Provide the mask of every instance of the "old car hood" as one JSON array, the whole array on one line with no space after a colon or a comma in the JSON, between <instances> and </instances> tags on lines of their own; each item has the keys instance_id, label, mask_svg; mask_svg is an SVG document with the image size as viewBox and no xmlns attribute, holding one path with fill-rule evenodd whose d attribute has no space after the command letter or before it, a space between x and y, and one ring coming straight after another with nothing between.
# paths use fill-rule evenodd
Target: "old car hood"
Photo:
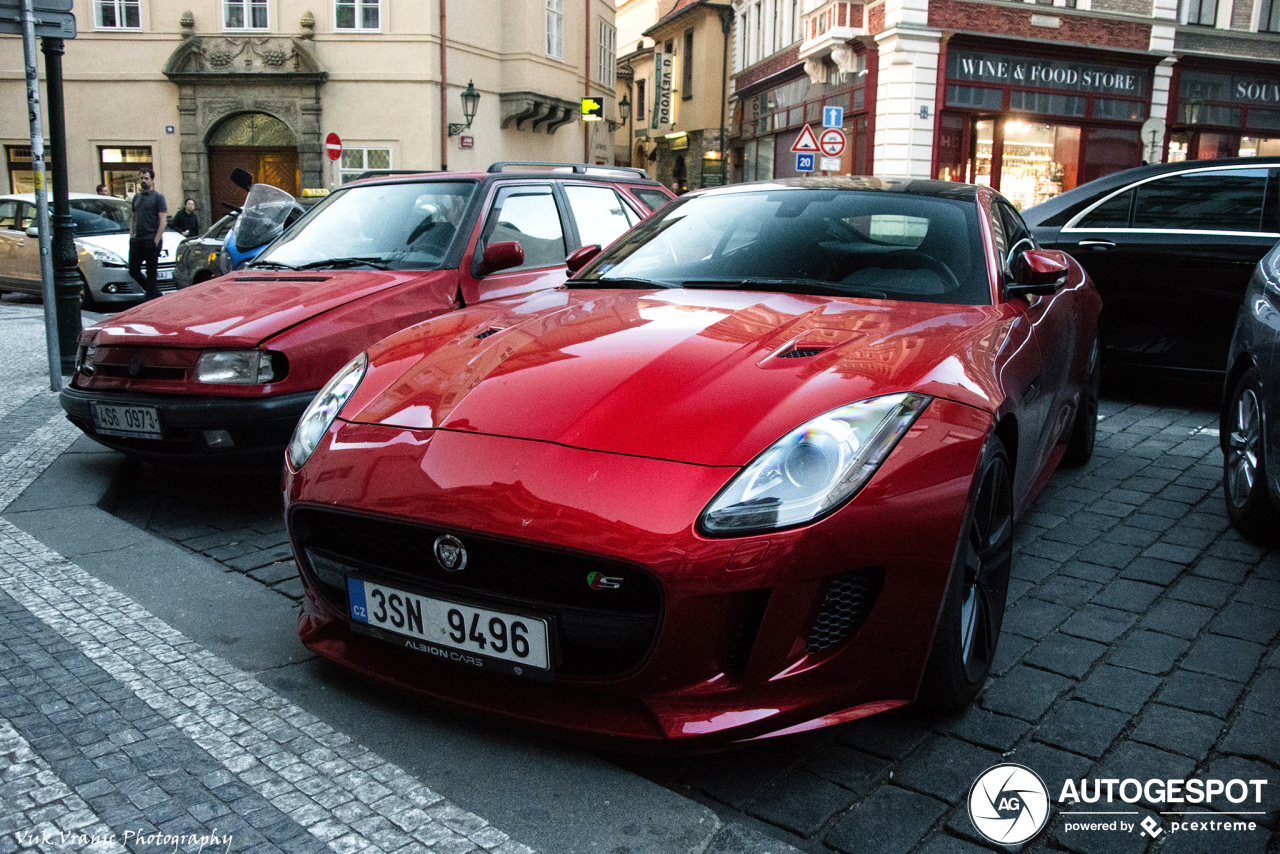
<instances>
[{"instance_id":1,"label":"old car hood","mask_svg":"<svg viewBox=\"0 0 1280 854\"><path fill-rule=\"evenodd\" d=\"M431 275L446 275L448 271L434 273L361 270L317 271L296 272L280 271L238 272L172 293L158 300L149 301L103 321L96 328L96 343L183 347L252 347L280 332L337 307L397 285Z\"/></svg>"},{"instance_id":2,"label":"old car hood","mask_svg":"<svg viewBox=\"0 0 1280 854\"><path fill-rule=\"evenodd\" d=\"M1010 324L999 308L698 290L626 291L556 291L442 316L385 340L370 351L371 370L342 413L342 419L419 429L439 428L544 441L587 449L710 465L742 465L782 435L813 417L841 405L887 393L913 389L991 410L999 396L992 367Z\"/></svg>"}]
</instances>

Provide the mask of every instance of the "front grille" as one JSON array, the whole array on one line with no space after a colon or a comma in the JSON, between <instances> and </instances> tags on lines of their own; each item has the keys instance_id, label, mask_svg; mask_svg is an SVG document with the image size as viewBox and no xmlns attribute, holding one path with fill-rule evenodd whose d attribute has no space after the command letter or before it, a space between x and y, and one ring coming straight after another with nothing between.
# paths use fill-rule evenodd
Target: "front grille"
<instances>
[{"instance_id":1,"label":"front grille","mask_svg":"<svg viewBox=\"0 0 1280 854\"><path fill-rule=\"evenodd\" d=\"M96 363L95 369L95 376L136 380L172 380L179 381L184 379L186 375L186 369L178 367L164 367L143 365L136 374L131 374L127 366L123 365Z\"/></svg>"},{"instance_id":2,"label":"front grille","mask_svg":"<svg viewBox=\"0 0 1280 854\"><path fill-rule=\"evenodd\" d=\"M865 621L875 603L883 583L883 570L875 567L852 571L833 578L829 585L822 605L807 640L806 651L810 655L824 651L851 637Z\"/></svg>"},{"instance_id":3,"label":"front grille","mask_svg":"<svg viewBox=\"0 0 1280 854\"><path fill-rule=\"evenodd\" d=\"M291 515L291 528L318 589L332 605L347 614L348 603L341 575L353 573L370 580L447 599L480 600L497 609L516 607L535 611L553 618L555 637L553 648L556 674L598 677L618 675L638 667L652 647L661 616L661 592L655 580L639 567L589 556L393 520L366 517L330 510L300 508ZM437 563L433 550L436 539L447 533L459 538L467 550L465 569L450 573ZM588 579L598 572L614 585L594 590Z\"/></svg>"}]
</instances>

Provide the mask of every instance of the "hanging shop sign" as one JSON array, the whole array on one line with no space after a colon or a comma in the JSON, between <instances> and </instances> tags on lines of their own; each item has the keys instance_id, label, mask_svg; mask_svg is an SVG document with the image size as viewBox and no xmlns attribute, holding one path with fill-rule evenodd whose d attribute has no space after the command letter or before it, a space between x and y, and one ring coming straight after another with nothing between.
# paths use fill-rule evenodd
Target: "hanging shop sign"
<instances>
[{"instance_id":1,"label":"hanging shop sign","mask_svg":"<svg viewBox=\"0 0 1280 854\"><path fill-rule=\"evenodd\" d=\"M952 50L947 54L948 79L959 81L967 81L1084 92L1141 96L1146 95L1148 75L1147 69L1014 56L974 51Z\"/></svg>"},{"instance_id":2,"label":"hanging shop sign","mask_svg":"<svg viewBox=\"0 0 1280 854\"><path fill-rule=\"evenodd\" d=\"M650 124L651 129L664 132L669 130L674 120L673 86L675 67L675 57L671 53L655 52L655 93L653 113Z\"/></svg>"},{"instance_id":3,"label":"hanging shop sign","mask_svg":"<svg viewBox=\"0 0 1280 854\"><path fill-rule=\"evenodd\" d=\"M1250 75L1235 75L1186 70L1180 73L1179 95L1183 100L1200 100L1259 105L1280 106L1280 78L1268 79Z\"/></svg>"}]
</instances>

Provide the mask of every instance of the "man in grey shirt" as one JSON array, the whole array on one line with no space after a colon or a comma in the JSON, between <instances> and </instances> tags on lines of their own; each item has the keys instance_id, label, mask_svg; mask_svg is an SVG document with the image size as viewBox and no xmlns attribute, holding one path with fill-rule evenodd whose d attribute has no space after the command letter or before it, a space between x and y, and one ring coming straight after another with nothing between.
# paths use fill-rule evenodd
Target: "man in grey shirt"
<instances>
[{"instance_id":1,"label":"man in grey shirt","mask_svg":"<svg viewBox=\"0 0 1280 854\"><path fill-rule=\"evenodd\" d=\"M157 269L159 253L167 220L167 204L164 196L154 190L155 177L153 169L144 166L139 172L139 178L142 188L132 199L132 217L129 252L129 269L131 275L143 289L148 300L161 296L157 283ZM147 268L145 278L142 269L144 262Z\"/></svg>"}]
</instances>

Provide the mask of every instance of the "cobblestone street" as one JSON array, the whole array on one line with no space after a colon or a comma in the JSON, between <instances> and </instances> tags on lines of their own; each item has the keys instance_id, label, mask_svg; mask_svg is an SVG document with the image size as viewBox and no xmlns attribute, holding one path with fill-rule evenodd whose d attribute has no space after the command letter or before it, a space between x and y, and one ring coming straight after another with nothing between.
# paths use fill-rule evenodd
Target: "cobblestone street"
<instances>
[{"instance_id":1,"label":"cobblestone street","mask_svg":"<svg viewBox=\"0 0 1280 854\"><path fill-rule=\"evenodd\" d=\"M1055 802L1065 781L1097 778L1265 780L1261 806L1214 800L1209 811L1248 811L1258 829L1228 835L1173 831L1173 822L1205 807L1152 802L1056 805L1045 830L1020 849L1029 852L1280 852L1280 548L1245 541L1226 523L1216 411L1207 396L1170 389L1158 395L1108 390L1092 463L1057 473L1018 529L1009 604L992 678L968 712L948 719L910 708L829 729L688 759L603 757L715 812L724 826L702 849L708 852L965 852L994 849L976 833L964 802L979 773L1000 762L1017 762L1039 773ZM191 641L8 522L0 522L0 854L20 849L16 832L52 827L92 836L113 829L235 833L235 850L375 850L522 851L525 847ZM302 596L280 516L275 476L180 476L124 464L101 503L121 520L220 564L228 576L243 576L291 604ZM0 415L0 504L8 505L76 436L29 364L21 392ZM1069 813L1120 812L1131 832L1068 832ZM350 683L356 703L367 688Z\"/></svg>"}]
</instances>

